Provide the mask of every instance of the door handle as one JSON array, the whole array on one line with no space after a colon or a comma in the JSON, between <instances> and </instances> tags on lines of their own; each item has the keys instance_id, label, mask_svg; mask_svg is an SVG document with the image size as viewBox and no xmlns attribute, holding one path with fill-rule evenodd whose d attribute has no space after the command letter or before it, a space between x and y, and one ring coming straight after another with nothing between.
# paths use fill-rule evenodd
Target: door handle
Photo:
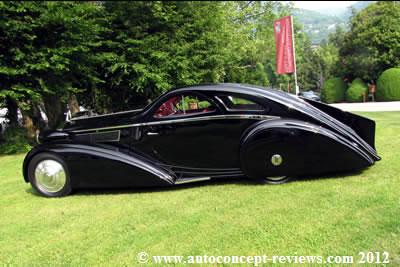
<instances>
[{"instance_id":1,"label":"door handle","mask_svg":"<svg viewBox=\"0 0 400 267\"><path fill-rule=\"evenodd\" d=\"M149 136L155 136L160 134L157 132L147 132L146 134Z\"/></svg>"}]
</instances>

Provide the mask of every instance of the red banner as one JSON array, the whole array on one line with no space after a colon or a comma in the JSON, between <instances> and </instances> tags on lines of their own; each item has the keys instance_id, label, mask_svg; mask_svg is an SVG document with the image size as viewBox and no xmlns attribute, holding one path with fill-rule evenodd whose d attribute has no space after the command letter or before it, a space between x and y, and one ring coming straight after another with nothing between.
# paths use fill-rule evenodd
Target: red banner
<instances>
[{"instance_id":1,"label":"red banner","mask_svg":"<svg viewBox=\"0 0 400 267\"><path fill-rule=\"evenodd\" d=\"M274 29L276 45L276 72L279 74L291 73L295 72L295 64L292 35L292 23L291 18L292 17L288 16L274 21Z\"/></svg>"}]
</instances>

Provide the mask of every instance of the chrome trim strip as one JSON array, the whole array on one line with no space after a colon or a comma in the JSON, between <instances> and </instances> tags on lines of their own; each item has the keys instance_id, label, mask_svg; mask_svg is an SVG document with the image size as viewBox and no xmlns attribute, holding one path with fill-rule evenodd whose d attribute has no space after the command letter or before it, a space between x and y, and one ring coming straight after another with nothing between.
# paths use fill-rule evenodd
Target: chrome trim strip
<instances>
[{"instance_id":1,"label":"chrome trim strip","mask_svg":"<svg viewBox=\"0 0 400 267\"><path fill-rule=\"evenodd\" d=\"M224 101L217 96L214 97L224 106L224 107L227 111L234 112L242 111L255 112L264 112L266 111L265 107L251 100L249 100L247 101L252 101L253 103L262 107L264 109L262 110L243 109L232 109L227 107ZM246 100L248 99L243 98L241 98Z\"/></svg>"},{"instance_id":2,"label":"chrome trim strip","mask_svg":"<svg viewBox=\"0 0 400 267\"><path fill-rule=\"evenodd\" d=\"M203 117L187 118L171 120L167 120L157 121L142 123L131 124L115 126L97 128L78 130L73 130L70 132L76 133L94 131L117 129L133 127L142 126L146 126L159 125L176 123L187 122L192 122L203 121L223 119L247 119L268 120L277 119L281 117L275 116L264 115L244 114L233 114L231 115L218 115Z\"/></svg>"},{"instance_id":3,"label":"chrome trim strip","mask_svg":"<svg viewBox=\"0 0 400 267\"><path fill-rule=\"evenodd\" d=\"M83 119L93 118L104 117L109 116L122 114L134 112L139 112L143 110L144 109L137 109L133 110L123 111L111 113L98 115L92 116L82 116L74 118L71 118L70 121L82 120Z\"/></svg>"},{"instance_id":4,"label":"chrome trim strip","mask_svg":"<svg viewBox=\"0 0 400 267\"><path fill-rule=\"evenodd\" d=\"M177 179L175 182L175 184L183 184L195 182L210 180L212 178L210 177L193 177L195 178L191 178Z\"/></svg>"},{"instance_id":5,"label":"chrome trim strip","mask_svg":"<svg viewBox=\"0 0 400 267\"><path fill-rule=\"evenodd\" d=\"M100 143L105 142L119 142L120 140L121 131L119 130L115 130L117 131L110 131L98 132L98 131L91 133L85 133L75 135L78 137L85 136L85 135L88 136L98 134L105 134L109 133L118 132L118 137L115 139L105 140Z\"/></svg>"},{"instance_id":6,"label":"chrome trim strip","mask_svg":"<svg viewBox=\"0 0 400 267\"><path fill-rule=\"evenodd\" d=\"M55 153L60 152L82 153L89 154L94 156L98 156L98 153L102 153L101 157L112 160L116 160L141 169L154 175L172 185L175 177L173 176L163 168L158 166L139 156L135 155L128 155L124 153L117 151L106 149L101 147L89 145L65 144L59 148L55 147L53 150Z\"/></svg>"}]
</instances>

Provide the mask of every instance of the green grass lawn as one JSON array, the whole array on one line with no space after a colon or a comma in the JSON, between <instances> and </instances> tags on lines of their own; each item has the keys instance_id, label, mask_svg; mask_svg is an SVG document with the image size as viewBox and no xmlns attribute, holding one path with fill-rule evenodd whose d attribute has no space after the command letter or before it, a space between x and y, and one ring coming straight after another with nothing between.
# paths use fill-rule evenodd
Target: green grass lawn
<instances>
[{"instance_id":1,"label":"green grass lawn","mask_svg":"<svg viewBox=\"0 0 400 267\"><path fill-rule=\"evenodd\" d=\"M137 265L137 252L145 251L152 255L354 255L356 260L360 251L388 251L393 267L400 264L400 112L362 113L377 121L376 146L382 160L363 172L336 177L321 177L321 179L301 180L278 186L263 185L238 181L199 184L174 189L81 192L65 198L51 199L38 196L23 180L21 173L23 155L0 157L0 264L24 265L29 266L33 263L40 265Z\"/></svg>"}]
</instances>

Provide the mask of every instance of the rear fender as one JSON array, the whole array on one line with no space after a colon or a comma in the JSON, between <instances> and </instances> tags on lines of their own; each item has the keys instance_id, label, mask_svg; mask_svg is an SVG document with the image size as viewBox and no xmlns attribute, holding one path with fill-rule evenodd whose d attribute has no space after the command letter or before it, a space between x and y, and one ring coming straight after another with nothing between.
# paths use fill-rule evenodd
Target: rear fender
<instances>
[{"instance_id":1,"label":"rear fender","mask_svg":"<svg viewBox=\"0 0 400 267\"><path fill-rule=\"evenodd\" d=\"M278 120L265 121L257 124L243 135L241 142L240 157L242 170L248 177L261 178L271 176L298 176L312 174L319 174L332 172L356 170L369 166L374 163L373 159L355 144L350 142L340 135L332 131L317 125L297 120L284 119ZM279 164L273 163L272 157L277 154L283 161Z\"/></svg>"},{"instance_id":2,"label":"rear fender","mask_svg":"<svg viewBox=\"0 0 400 267\"><path fill-rule=\"evenodd\" d=\"M302 98L310 104L336 119L353 129L365 142L375 149L375 121L349 112L346 112L332 106L319 102L304 98Z\"/></svg>"}]
</instances>

